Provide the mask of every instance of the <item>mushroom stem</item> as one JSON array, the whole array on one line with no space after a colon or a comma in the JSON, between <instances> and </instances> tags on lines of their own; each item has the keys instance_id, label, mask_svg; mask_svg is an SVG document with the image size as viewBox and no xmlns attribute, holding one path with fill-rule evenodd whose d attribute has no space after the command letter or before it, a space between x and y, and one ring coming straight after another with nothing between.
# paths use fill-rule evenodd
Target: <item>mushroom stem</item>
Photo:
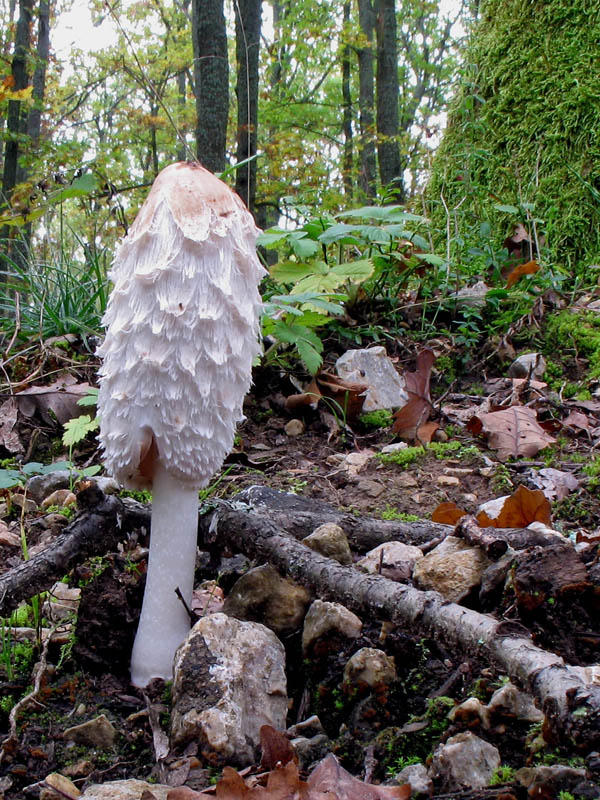
<instances>
[{"instance_id":1,"label":"mushroom stem","mask_svg":"<svg viewBox=\"0 0 600 800\"><path fill-rule=\"evenodd\" d=\"M154 473L151 531L146 584L141 615L132 653L131 670L132 684L143 688L154 678L172 679L174 653L190 631L189 615L175 591L178 587L187 605L191 606L197 543L198 515L198 488L183 484L171 475L159 460Z\"/></svg>"}]
</instances>

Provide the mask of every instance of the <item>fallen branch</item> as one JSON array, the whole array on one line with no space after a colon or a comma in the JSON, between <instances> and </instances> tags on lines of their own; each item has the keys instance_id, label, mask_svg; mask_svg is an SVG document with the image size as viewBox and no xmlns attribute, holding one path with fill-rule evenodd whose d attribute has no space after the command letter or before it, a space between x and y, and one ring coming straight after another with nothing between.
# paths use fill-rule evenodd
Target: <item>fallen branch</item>
<instances>
[{"instance_id":1,"label":"fallen branch","mask_svg":"<svg viewBox=\"0 0 600 800\"><path fill-rule=\"evenodd\" d=\"M390 621L410 631L426 633L466 652L486 656L504 672L529 689L540 702L550 724L557 736L580 748L593 749L600 746L600 687L585 684L571 673L562 658L536 647L522 626L496 620L492 617L444 600L438 593L421 591L375 575L368 575L317 554L283 531L269 516L253 513L240 504L221 504L203 521L202 530L207 547L224 540L255 560L271 563L282 573L310 587L318 596L337 601L360 614Z\"/></svg>"}]
</instances>

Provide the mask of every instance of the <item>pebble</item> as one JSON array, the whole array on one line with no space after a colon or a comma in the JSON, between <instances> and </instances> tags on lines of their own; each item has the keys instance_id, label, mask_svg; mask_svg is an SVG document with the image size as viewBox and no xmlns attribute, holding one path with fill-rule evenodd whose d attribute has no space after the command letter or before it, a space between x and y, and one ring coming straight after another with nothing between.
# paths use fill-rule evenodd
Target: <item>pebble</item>
<instances>
[{"instance_id":1,"label":"pebble","mask_svg":"<svg viewBox=\"0 0 600 800\"><path fill-rule=\"evenodd\" d=\"M451 487L452 486L456 487L461 485L460 479L457 477L449 475L441 475L437 477L437 481L438 485L443 486Z\"/></svg>"},{"instance_id":2,"label":"pebble","mask_svg":"<svg viewBox=\"0 0 600 800\"><path fill-rule=\"evenodd\" d=\"M394 443L383 447L380 452L384 454L388 454L400 451L406 449L409 445L405 442L397 442L399 443Z\"/></svg>"},{"instance_id":3,"label":"pebble","mask_svg":"<svg viewBox=\"0 0 600 800\"><path fill-rule=\"evenodd\" d=\"M63 738L67 741L72 741L76 743L102 749L107 749L113 746L117 732L115 728L107 717L103 713L95 718L87 721L81 724L66 729L63 734Z\"/></svg>"},{"instance_id":4,"label":"pebble","mask_svg":"<svg viewBox=\"0 0 600 800\"><path fill-rule=\"evenodd\" d=\"M66 507L76 504L76 496L70 489L58 489L50 493L42 502L41 505L44 510L51 506Z\"/></svg>"},{"instance_id":5,"label":"pebble","mask_svg":"<svg viewBox=\"0 0 600 800\"><path fill-rule=\"evenodd\" d=\"M32 500L18 493L12 495L11 500L12 504L16 506L21 509L24 509L25 513L32 513L38 510L37 504Z\"/></svg>"},{"instance_id":6,"label":"pebble","mask_svg":"<svg viewBox=\"0 0 600 800\"><path fill-rule=\"evenodd\" d=\"M375 498L379 497L385 491L385 487L381 484L377 482L372 480L365 479L359 481L357 485L358 490L364 492L368 497Z\"/></svg>"},{"instance_id":7,"label":"pebble","mask_svg":"<svg viewBox=\"0 0 600 800\"><path fill-rule=\"evenodd\" d=\"M305 432L305 425L303 421L299 419L294 418L287 423L284 428L285 433L290 437L295 437L299 436Z\"/></svg>"}]
</instances>

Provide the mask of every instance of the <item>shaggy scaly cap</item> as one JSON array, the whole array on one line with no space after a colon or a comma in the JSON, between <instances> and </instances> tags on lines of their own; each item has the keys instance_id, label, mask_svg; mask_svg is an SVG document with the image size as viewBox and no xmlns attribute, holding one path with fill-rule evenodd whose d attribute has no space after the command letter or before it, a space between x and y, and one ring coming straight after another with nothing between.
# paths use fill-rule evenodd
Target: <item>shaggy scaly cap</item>
<instances>
[{"instance_id":1,"label":"shaggy scaly cap","mask_svg":"<svg viewBox=\"0 0 600 800\"><path fill-rule=\"evenodd\" d=\"M110 277L114 285L104 319L108 333L98 352L103 358L98 406L101 421L100 436L107 470L130 489L151 485L151 473L144 474L144 459L151 453L159 458L175 478L191 486L205 486L232 447L237 422L243 419L242 404L250 385L252 364L259 351L259 317L261 302L257 286L265 271L256 257L255 242L258 230L239 197L207 170L197 164L177 163L161 171L129 232L118 251Z\"/></svg>"}]
</instances>

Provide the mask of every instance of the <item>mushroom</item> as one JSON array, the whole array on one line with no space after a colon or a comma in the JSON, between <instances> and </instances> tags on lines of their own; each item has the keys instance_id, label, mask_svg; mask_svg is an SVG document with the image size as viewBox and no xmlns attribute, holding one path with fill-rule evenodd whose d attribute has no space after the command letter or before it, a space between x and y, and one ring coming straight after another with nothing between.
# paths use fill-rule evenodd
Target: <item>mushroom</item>
<instances>
[{"instance_id":1,"label":"mushroom","mask_svg":"<svg viewBox=\"0 0 600 800\"><path fill-rule=\"evenodd\" d=\"M101 442L106 469L128 488L152 490L153 502L148 568L142 610L131 661L132 684L143 687L156 677L171 679L175 652L190 630L190 618L182 600L191 605L197 540L198 490L206 485L232 447L236 425L243 418L242 403L251 382L251 367L259 352L259 315L261 304L257 286L265 271L257 258L255 244L258 229L239 197L209 171L195 163L176 163L161 171L117 253L110 277L114 284L104 318L106 337L98 352L103 357L98 404Z\"/></svg>"}]
</instances>

